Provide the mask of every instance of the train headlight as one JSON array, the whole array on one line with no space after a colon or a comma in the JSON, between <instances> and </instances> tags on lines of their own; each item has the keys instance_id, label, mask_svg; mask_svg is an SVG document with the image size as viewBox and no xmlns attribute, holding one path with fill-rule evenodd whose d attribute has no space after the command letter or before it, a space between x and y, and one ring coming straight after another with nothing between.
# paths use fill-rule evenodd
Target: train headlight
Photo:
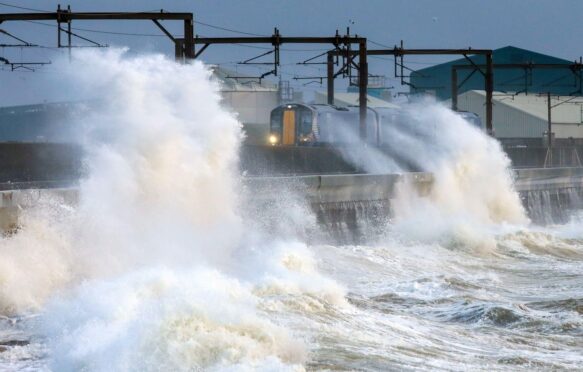
<instances>
[{"instance_id":1,"label":"train headlight","mask_svg":"<svg viewBox=\"0 0 583 372\"><path fill-rule=\"evenodd\" d=\"M272 146L273 145L277 144L278 141L278 137L277 136L272 134L272 135L269 136L269 142Z\"/></svg>"}]
</instances>

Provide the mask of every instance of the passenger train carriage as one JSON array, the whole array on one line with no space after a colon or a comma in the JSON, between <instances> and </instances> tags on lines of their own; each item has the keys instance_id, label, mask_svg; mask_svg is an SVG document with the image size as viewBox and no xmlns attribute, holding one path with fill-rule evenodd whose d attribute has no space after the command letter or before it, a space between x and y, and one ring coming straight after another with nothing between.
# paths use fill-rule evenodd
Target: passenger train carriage
<instances>
[{"instance_id":1,"label":"passenger train carriage","mask_svg":"<svg viewBox=\"0 0 583 372\"><path fill-rule=\"evenodd\" d=\"M359 107L340 107L324 104L310 104L290 103L274 108L271 113L269 141L271 145L334 145L352 144L360 142L359 129L360 121ZM394 130L400 130L408 132L412 135L427 135L428 131L418 127L424 123L416 122L408 112L396 107L368 108L367 121L367 143L377 145L389 144L391 136ZM469 112L458 112L465 120L478 127L482 127L480 119L476 114Z\"/></svg>"}]
</instances>

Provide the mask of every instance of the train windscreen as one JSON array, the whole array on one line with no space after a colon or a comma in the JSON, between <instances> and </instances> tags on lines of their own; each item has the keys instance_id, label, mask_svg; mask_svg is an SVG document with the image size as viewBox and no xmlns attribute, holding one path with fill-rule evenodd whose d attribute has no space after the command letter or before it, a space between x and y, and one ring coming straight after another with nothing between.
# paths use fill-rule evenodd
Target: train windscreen
<instances>
[{"instance_id":1,"label":"train windscreen","mask_svg":"<svg viewBox=\"0 0 583 372\"><path fill-rule=\"evenodd\" d=\"M279 133L281 132L282 124L282 110L278 108L272 111L271 114L270 128L271 132Z\"/></svg>"},{"instance_id":2,"label":"train windscreen","mask_svg":"<svg viewBox=\"0 0 583 372\"><path fill-rule=\"evenodd\" d=\"M299 119L300 120L299 131L300 139L307 138L311 136L313 129L313 116L311 110L304 108L300 108Z\"/></svg>"}]
</instances>

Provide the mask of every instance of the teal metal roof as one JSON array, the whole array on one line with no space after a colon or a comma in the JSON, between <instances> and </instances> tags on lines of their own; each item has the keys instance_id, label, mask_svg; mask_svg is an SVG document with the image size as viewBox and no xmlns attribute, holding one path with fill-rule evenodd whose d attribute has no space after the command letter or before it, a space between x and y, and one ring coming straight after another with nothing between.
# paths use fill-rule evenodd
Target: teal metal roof
<instances>
[{"instance_id":1,"label":"teal metal roof","mask_svg":"<svg viewBox=\"0 0 583 372\"><path fill-rule=\"evenodd\" d=\"M516 92L545 93L549 91L554 94L563 95L583 95L581 91L581 71L574 73L569 69L539 69L525 70L520 68L512 69L498 69L494 68L494 90L504 92ZM427 93L434 94L439 100L451 99L451 75L452 65L471 65L468 60L462 58L453 61L418 70L411 74L411 93ZM511 46L507 46L493 51L493 64L518 64L522 63L553 64L570 64L574 62L563 59ZM458 84L462 86L458 90L459 94L471 90L483 90L485 86L484 78L479 72L475 72L470 76L472 70L458 70ZM470 58L476 65L485 64L485 56L471 56Z\"/></svg>"}]
</instances>

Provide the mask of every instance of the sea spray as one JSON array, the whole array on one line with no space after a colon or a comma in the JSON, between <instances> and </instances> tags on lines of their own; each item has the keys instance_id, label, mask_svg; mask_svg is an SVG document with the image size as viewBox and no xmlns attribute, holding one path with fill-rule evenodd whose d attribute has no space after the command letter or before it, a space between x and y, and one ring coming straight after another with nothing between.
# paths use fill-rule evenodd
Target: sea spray
<instances>
[{"instance_id":1,"label":"sea spray","mask_svg":"<svg viewBox=\"0 0 583 372\"><path fill-rule=\"evenodd\" d=\"M64 256L56 261L69 263L69 280L113 275L150 264L164 265L218 262L229 256L229 252L237 243L242 226L236 213L235 173L240 132L239 124L234 117L220 108L216 86L209 80L210 74L199 64L181 66L160 56L138 57L125 60L122 49L102 53L79 53L71 64L61 63L60 70L77 84L68 88L80 97L100 98L102 109L90 111L84 119L83 126L87 135L79 139L87 151L88 177L81 181L78 206L65 218L60 214L31 212L30 218L25 218L19 234L2 242L9 254L35 255ZM44 241L48 234L58 235L61 245L72 248L52 253L52 244ZM27 247L31 254L10 246L22 239L28 239ZM40 206L49 211L62 208L57 202ZM33 278L37 270L32 266L19 268ZM24 256L22 263L32 265L36 262ZM34 226L41 226L47 231L39 232ZM230 234L223 234L226 227Z\"/></svg>"},{"instance_id":2,"label":"sea spray","mask_svg":"<svg viewBox=\"0 0 583 372\"><path fill-rule=\"evenodd\" d=\"M80 182L78 203L74 206L58 201L44 203L25 217L18 233L2 240L0 249L10 258L0 274L0 296L2 308L16 314L41 310L38 332L48 340L51 368L58 370L182 370L224 368L260 368L275 369L300 368L306 357L305 345L284 328L266 316L300 304L329 303L347 307L342 287L318 274L314 260L304 244L291 237L282 239L260 229L263 224L243 219L244 191L237 172L237 153L242 134L235 116L221 108L218 86L201 63L181 65L160 56L125 57L123 50L76 53L71 64L61 63L61 69L76 85L69 87L73 93L86 99L99 99L99 108L85 112L80 140L86 150L87 177ZM291 217L279 212L283 224L295 224L301 215L291 207ZM314 221L302 213L303 221Z\"/></svg>"},{"instance_id":3,"label":"sea spray","mask_svg":"<svg viewBox=\"0 0 583 372\"><path fill-rule=\"evenodd\" d=\"M428 219L428 209L417 210L423 217L416 220L412 209L418 197L407 198L396 221L401 228L409 220L411 229L397 229L394 233L412 232L407 243L390 238L375 246L307 246L293 238L305 223L314 223L297 196L283 200L286 207L263 214L260 208L245 206L245 190L234 176L228 187L236 191L208 222L202 215L191 216L189 200L178 202L179 194L159 194L155 191L169 189L169 182L142 185L168 166L152 166L160 157L147 153L166 154L148 134L165 138L146 121L144 131L131 138L138 126L129 122L128 132L122 127L133 117L114 107L98 114L110 116L93 130L86 147L91 150L88 165L93 172L81 189L96 191L94 201L81 200L83 209L64 200L41 201L42 208L24 212L24 223L14 235L0 240L0 301L19 316L0 318L0 370L247 370L332 369L367 370L459 370L578 369L582 364L581 310L582 246L580 221L561 229L540 232L528 226L529 235L518 234L500 239L482 228L489 225L495 233L502 226L480 212L477 219L430 202L436 216ZM208 111L217 106L202 66L177 66L163 58L149 56L136 63L127 74L146 75L133 81L139 94L147 94L157 85L144 83L157 74L147 63L153 57L172 73L192 73L202 96L198 97ZM459 242L455 249L442 239L410 242L435 225L438 238L460 223L478 229L501 246L500 255L483 257ZM109 82L95 77L112 75L109 68L122 70L136 61L116 55L97 53L77 67L87 91ZM219 162L227 160L207 135L196 136L179 132L203 148L217 150ZM214 246L201 236L206 225L211 236L222 215L226 217L220 238ZM180 83L173 94L180 97L196 88ZM229 116L226 137L238 136L236 124ZM152 238L169 246L168 255L148 240ZM431 147L432 142L413 138L408 144ZM40 309L40 316L24 316L26 309ZM186 251L176 253L182 262L171 257L179 246ZM92 212L114 213L110 216L86 215ZM191 177L177 178L178 188ZM171 208L165 209L163 199L168 197ZM104 67L93 59L108 59ZM118 89L108 92L123 99ZM207 257L197 246L210 250ZM142 149L140 142L155 144ZM206 162L195 157L193 165ZM160 222L160 229L146 230ZM230 172L224 162L218 168ZM185 110L177 106L167 112ZM281 188L270 192L281 196ZM42 358L48 354L49 368ZM204 126L206 120L191 123ZM325 278L321 270L336 280ZM81 246L87 241L92 250Z\"/></svg>"},{"instance_id":4,"label":"sea spray","mask_svg":"<svg viewBox=\"0 0 583 372\"><path fill-rule=\"evenodd\" d=\"M388 229L389 234L428 241L444 237L464 240L487 241L492 229L501 224L518 226L526 226L529 222L518 194L515 190L511 163L498 141L450 109L430 98L424 98L401 104L399 108L390 109L390 116L381 107L378 112L382 122L379 127L380 147L360 140L358 133L347 128L359 127L339 122L336 137L340 153L346 161L367 173L378 174L412 172L430 172L433 180L429 194L419 196L414 185L408 184L406 180L399 184L395 199L390 203L394 214ZM368 115L375 116L371 110Z\"/></svg>"},{"instance_id":5,"label":"sea spray","mask_svg":"<svg viewBox=\"0 0 583 372\"><path fill-rule=\"evenodd\" d=\"M444 106L431 101L424 101L405 106L408 127L396 126L387 128L390 132L391 145L398 156L422 170L433 174L433 183L430 194L426 197L420 197L412 191L409 185L401 184L394 205L395 217L391 232L428 242L440 238L459 240L471 246L492 246L492 228L501 224L523 226L529 223L518 195L514 189L509 160L498 142Z\"/></svg>"},{"instance_id":6,"label":"sea spray","mask_svg":"<svg viewBox=\"0 0 583 372\"><path fill-rule=\"evenodd\" d=\"M18 315L24 312L39 310L45 302L54 292L67 285L73 276L74 261L73 246L70 237L70 224L75 213L69 201L55 193L48 194L32 191L27 194L29 198L34 199L39 208L19 210L19 226L17 230L0 238L0 253L2 258L0 262L0 315Z\"/></svg>"}]
</instances>

